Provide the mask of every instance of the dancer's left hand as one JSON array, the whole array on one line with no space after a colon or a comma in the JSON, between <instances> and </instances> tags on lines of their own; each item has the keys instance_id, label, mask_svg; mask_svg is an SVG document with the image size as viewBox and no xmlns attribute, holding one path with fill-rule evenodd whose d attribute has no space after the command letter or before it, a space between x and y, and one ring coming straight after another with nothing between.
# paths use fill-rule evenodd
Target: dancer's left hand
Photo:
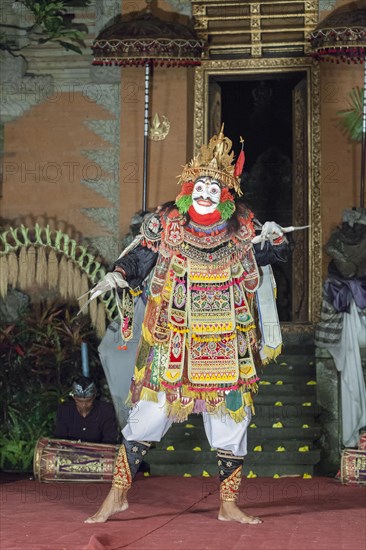
<instances>
[{"instance_id":1,"label":"dancer's left hand","mask_svg":"<svg viewBox=\"0 0 366 550\"><path fill-rule=\"evenodd\" d=\"M252 240L253 243L261 242L261 247L262 249L266 240L270 241L273 245L273 241L284 235L283 229L280 225L273 221L268 221L264 223L261 229L261 233Z\"/></svg>"}]
</instances>

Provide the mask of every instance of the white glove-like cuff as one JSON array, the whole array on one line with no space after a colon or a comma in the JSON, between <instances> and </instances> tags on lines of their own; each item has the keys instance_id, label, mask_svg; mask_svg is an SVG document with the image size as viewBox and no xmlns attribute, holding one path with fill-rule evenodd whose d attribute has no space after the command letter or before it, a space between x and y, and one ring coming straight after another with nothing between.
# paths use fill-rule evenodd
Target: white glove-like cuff
<instances>
[{"instance_id":1,"label":"white glove-like cuff","mask_svg":"<svg viewBox=\"0 0 366 550\"><path fill-rule=\"evenodd\" d=\"M278 238L279 237L283 236L283 231L282 227L275 222L273 221L268 221L264 223L264 224L261 231L261 237L266 240L273 240Z\"/></svg>"},{"instance_id":2,"label":"white glove-like cuff","mask_svg":"<svg viewBox=\"0 0 366 550\"><path fill-rule=\"evenodd\" d=\"M280 225L273 221L267 222L264 223L261 229L261 233L252 239L252 243L256 244L257 243L261 242L261 247L262 249L266 240L270 241L273 245L273 241L280 237L284 236L284 229Z\"/></svg>"},{"instance_id":3,"label":"white glove-like cuff","mask_svg":"<svg viewBox=\"0 0 366 550\"><path fill-rule=\"evenodd\" d=\"M104 283L108 285L110 289L114 289L118 287L123 288L124 288L128 285L123 276L121 272L117 271L107 273L100 282L100 283Z\"/></svg>"},{"instance_id":4,"label":"white glove-like cuff","mask_svg":"<svg viewBox=\"0 0 366 550\"><path fill-rule=\"evenodd\" d=\"M90 302L106 292L117 289L117 287L122 288L128 288L129 286L127 282L123 276L121 272L115 271L116 272L107 273L96 286L86 293L80 296L79 300L90 294L90 298L86 302L80 309L79 313L81 313L87 306ZM115 298L118 299L117 293Z\"/></svg>"},{"instance_id":5,"label":"white glove-like cuff","mask_svg":"<svg viewBox=\"0 0 366 550\"><path fill-rule=\"evenodd\" d=\"M119 288L125 288L129 286L123 277L122 273L115 271L116 272L107 273L103 278L91 291L91 299L92 299L108 291Z\"/></svg>"}]
</instances>

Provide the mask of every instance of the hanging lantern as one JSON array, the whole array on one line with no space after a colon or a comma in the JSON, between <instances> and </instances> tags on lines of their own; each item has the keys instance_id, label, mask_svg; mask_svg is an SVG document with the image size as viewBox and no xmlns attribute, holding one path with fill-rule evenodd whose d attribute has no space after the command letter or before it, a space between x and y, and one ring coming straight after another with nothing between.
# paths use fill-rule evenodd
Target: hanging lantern
<instances>
[{"instance_id":1,"label":"hanging lantern","mask_svg":"<svg viewBox=\"0 0 366 550\"><path fill-rule=\"evenodd\" d=\"M142 210L145 213L147 206L147 185L149 106L150 102L150 83L153 67L193 67L201 64L201 58L203 50L203 42L197 39L192 29L181 24L165 21L152 14L150 6L152 0L146 0L147 5L144 11L127 15L118 15L109 26L102 30L93 43L92 47L94 58L93 65L111 66L115 65L123 67L145 66L145 99L144 132L143 173Z\"/></svg>"},{"instance_id":2,"label":"hanging lantern","mask_svg":"<svg viewBox=\"0 0 366 550\"><path fill-rule=\"evenodd\" d=\"M152 63L156 66L183 66L183 67L200 65L203 48L203 42L198 40L191 29L181 24L164 21L151 13L149 2L146 9L142 12L125 16L119 14L113 23L101 32L93 43L94 64L98 65L143 66L148 62Z\"/></svg>"},{"instance_id":3,"label":"hanging lantern","mask_svg":"<svg viewBox=\"0 0 366 550\"><path fill-rule=\"evenodd\" d=\"M312 56L319 61L342 62L355 62L363 63L366 56L366 4L365 0L358 0L337 9L324 19L310 35L310 41L312 48Z\"/></svg>"}]
</instances>

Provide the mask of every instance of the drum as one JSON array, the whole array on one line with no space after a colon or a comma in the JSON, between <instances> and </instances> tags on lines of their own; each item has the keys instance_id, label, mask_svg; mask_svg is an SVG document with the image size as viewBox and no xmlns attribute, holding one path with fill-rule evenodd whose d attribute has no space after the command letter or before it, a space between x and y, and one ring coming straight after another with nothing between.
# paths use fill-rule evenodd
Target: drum
<instances>
[{"instance_id":1,"label":"drum","mask_svg":"<svg viewBox=\"0 0 366 550\"><path fill-rule=\"evenodd\" d=\"M57 482L61 481L76 482L111 482L113 475L115 456L116 458L119 446L108 444L103 444L44 438L40 438L36 444L34 455L33 467L35 479L41 482Z\"/></svg>"},{"instance_id":2,"label":"drum","mask_svg":"<svg viewBox=\"0 0 366 550\"><path fill-rule=\"evenodd\" d=\"M362 431L360 434L358 445L358 449L366 451L366 431Z\"/></svg>"},{"instance_id":3,"label":"drum","mask_svg":"<svg viewBox=\"0 0 366 550\"><path fill-rule=\"evenodd\" d=\"M366 485L366 451L351 449L343 449L341 457L341 479L342 483L347 484L355 484Z\"/></svg>"}]
</instances>

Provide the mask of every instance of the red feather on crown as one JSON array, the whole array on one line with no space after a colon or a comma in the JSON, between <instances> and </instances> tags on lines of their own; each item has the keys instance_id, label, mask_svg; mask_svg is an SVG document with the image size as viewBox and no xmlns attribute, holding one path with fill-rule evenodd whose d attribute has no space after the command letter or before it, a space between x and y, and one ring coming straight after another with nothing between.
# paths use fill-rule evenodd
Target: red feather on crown
<instances>
[{"instance_id":1,"label":"red feather on crown","mask_svg":"<svg viewBox=\"0 0 366 550\"><path fill-rule=\"evenodd\" d=\"M234 177L240 177L243 171L244 166L245 162L245 155L243 147L244 147L244 141L242 137L240 137L240 141L242 145L242 148L235 165L234 172Z\"/></svg>"}]
</instances>

